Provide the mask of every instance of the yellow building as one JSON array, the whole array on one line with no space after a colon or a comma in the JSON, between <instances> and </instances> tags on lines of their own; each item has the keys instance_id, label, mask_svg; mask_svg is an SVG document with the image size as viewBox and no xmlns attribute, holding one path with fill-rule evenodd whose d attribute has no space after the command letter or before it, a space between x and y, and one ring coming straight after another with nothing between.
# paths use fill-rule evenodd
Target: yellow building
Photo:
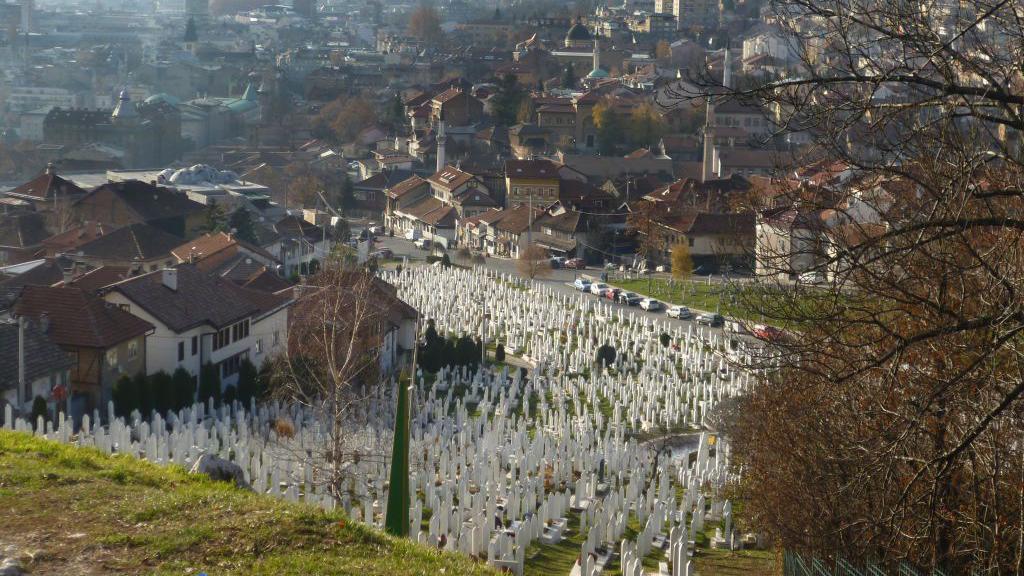
<instances>
[{"instance_id":1,"label":"yellow building","mask_svg":"<svg viewBox=\"0 0 1024 576\"><path fill-rule=\"evenodd\" d=\"M559 166L550 160L540 159L532 160L508 160L505 164L507 199L506 203L508 208L512 208L533 203L534 208L549 206L559 199Z\"/></svg>"}]
</instances>

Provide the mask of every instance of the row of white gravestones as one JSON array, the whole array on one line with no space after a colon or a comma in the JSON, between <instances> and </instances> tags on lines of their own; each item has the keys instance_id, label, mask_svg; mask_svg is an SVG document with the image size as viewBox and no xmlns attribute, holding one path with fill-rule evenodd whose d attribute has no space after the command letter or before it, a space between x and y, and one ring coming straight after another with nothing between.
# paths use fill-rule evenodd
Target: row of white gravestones
<instances>
[{"instance_id":1,"label":"row of white gravestones","mask_svg":"<svg viewBox=\"0 0 1024 576\"><path fill-rule=\"evenodd\" d=\"M426 496L413 502L411 525L417 535L426 506L433 512L423 540L500 563L521 564L525 549L533 540L559 538L568 530L563 517L570 506L581 507L586 539L595 550L620 539L630 514L638 515L653 530L666 522L651 518L675 507L667 489L665 469L658 471L656 495L648 484L655 462L651 450L627 438L624 431L661 424L702 421L703 412L725 397L741 392L747 381L732 373L722 376L719 361L707 343L694 334L615 311L613 324L597 322L587 301L516 290L493 290L495 281L466 273L448 276L433 269L401 280L400 288L428 307L446 279L470 294L481 284L491 297L486 306L461 298L462 323L437 311L440 328L472 333L478 325L476 313L486 309L499 311L493 326L533 347L536 357L547 359L543 368L522 379L517 371L486 372L442 371L433 387L416 390L411 449L411 484ZM324 489L322 449L331 434L329 420L313 410L281 405L215 407L200 404L164 418L145 419L134 413L127 421L108 418L108 426L84 425L74 441L103 450L188 466L202 453L214 453L238 462L254 490L330 508L340 504L354 518L379 526L384 521L380 503L386 500L387 465L371 457L355 465L338 503ZM390 392L376 396L345 435L369 454L388 452L394 407ZM727 478L724 445L720 444L713 459L700 450L693 469L680 470L670 478L688 488L684 495L691 510L699 503L692 497L706 484L718 485ZM598 345L607 340L633 357L617 363L617 374L570 375L566 361L588 367ZM71 438L69 426L59 423L52 431L41 425L41 433L65 442ZM676 351L662 347L656 338L664 330L684 344ZM278 438L274 424L282 418L294 424L294 435ZM602 402L612 405L610 417L598 409ZM440 391L466 390L461 399Z\"/></svg>"}]
</instances>

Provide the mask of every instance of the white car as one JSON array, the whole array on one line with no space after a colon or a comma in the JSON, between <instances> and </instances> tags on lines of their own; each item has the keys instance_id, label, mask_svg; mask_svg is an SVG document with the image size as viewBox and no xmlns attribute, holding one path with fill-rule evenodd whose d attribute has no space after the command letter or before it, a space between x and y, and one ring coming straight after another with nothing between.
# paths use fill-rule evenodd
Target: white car
<instances>
[{"instance_id":1,"label":"white car","mask_svg":"<svg viewBox=\"0 0 1024 576\"><path fill-rule=\"evenodd\" d=\"M599 296L603 296L605 291L610 287L607 284L599 282L591 284L589 289L592 294Z\"/></svg>"},{"instance_id":2,"label":"white car","mask_svg":"<svg viewBox=\"0 0 1024 576\"><path fill-rule=\"evenodd\" d=\"M747 335L751 332L746 328L744 324L738 321L730 321L725 321L724 330L723 331L740 335Z\"/></svg>"},{"instance_id":3,"label":"white car","mask_svg":"<svg viewBox=\"0 0 1024 576\"><path fill-rule=\"evenodd\" d=\"M643 309L649 311L655 311L660 310L663 306L661 302L655 299L650 298L646 298L640 301L639 307Z\"/></svg>"},{"instance_id":4,"label":"white car","mask_svg":"<svg viewBox=\"0 0 1024 576\"><path fill-rule=\"evenodd\" d=\"M684 306L672 306L667 309L666 313L669 317L673 318L682 319L688 319L693 317L693 314L688 307Z\"/></svg>"},{"instance_id":5,"label":"white car","mask_svg":"<svg viewBox=\"0 0 1024 576\"><path fill-rule=\"evenodd\" d=\"M819 271L809 271L803 273L799 275L798 279L800 283L807 284L821 284L826 281L824 275Z\"/></svg>"},{"instance_id":6,"label":"white car","mask_svg":"<svg viewBox=\"0 0 1024 576\"><path fill-rule=\"evenodd\" d=\"M415 241L414 246L420 249L429 249L431 245L431 241L428 239L424 239L420 239Z\"/></svg>"}]
</instances>

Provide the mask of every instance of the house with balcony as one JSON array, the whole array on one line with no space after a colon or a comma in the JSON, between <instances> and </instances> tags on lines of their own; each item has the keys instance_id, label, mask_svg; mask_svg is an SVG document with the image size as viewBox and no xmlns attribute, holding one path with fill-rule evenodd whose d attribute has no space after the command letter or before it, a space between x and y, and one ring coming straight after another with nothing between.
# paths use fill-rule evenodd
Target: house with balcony
<instances>
[{"instance_id":1,"label":"house with balcony","mask_svg":"<svg viewBox=\"0 0 1024 576\"><path fill-rule=\"evenodd\" d=\"M162 370L170 374L181 367L197 378L203 365L210 364L217 366L223 389L236 383L239 367L245 359L258 366L277 353L284 350L287 343L288 315L292 299L289 295L268 293L240 286L215 274L209 274L192 265L182 264L175 267L131 278L108 287L103 292L103 298L108 302L154 326L153 336L146 343L147 373L151 374Z\"/></svg>"}]
</instances>

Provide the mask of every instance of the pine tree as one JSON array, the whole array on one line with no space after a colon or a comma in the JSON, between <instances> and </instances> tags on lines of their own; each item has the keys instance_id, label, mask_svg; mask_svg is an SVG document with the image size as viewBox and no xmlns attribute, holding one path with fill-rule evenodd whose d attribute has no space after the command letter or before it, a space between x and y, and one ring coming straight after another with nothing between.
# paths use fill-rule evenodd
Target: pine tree
<instances>
[{"instance_id":1,"label":"pine tree","mask_svg":"<svg viewBox=\"0 0 1024 576\"><path fill-rule=\"evenodd\" d=\"M258 373L254 364L247 359L242 361L239 368L237 390L237 398L244 406L248 406L251 399L255 398L257 394L258 381Z\"/></svg>"},{"instance_id":2,"label":"pine tree","mask_svg":"<svg viewBox=\"0 0 1024 576\"><path fill-rule=\"evenodd\" d=\"M206 402L208 398L213 398L216 404L220 402L221 392L220 371L218 366L211 363L203 364L203 366L200 371L199 394L199 401Z\"/></svg>"},{"instance_id":3,"label":"pine tree","mask_svg":"<svg viewBox=\"0 0 1024 576\"><path fill-rule=\"evenodd\" d=\"M143 418L147 418L151 413L154 408L154 403L155 399L154 392L146 375L141 371L132 378L132 386L135 390L136 397L138 401L137 407Z\"/></svg>"},{"instance_id":4,"label":"pine tree","mask_svg":"<svg viewBox=\"0 0 1024 576\"><path fill-rule=\"evenodd\" d=\"M354 192L354 184L351 179L346 175L342 185L341 198L342 211L347 214L349 210L355 207L356 203Z\"/></svg>"},{"instance_id":5,"label":"pine tree","mask_svg":"<svg viewBox=\"0 0 1024 576\"><path fill-rule=\"evenodd\" d=\"M184 367L179 367L174 372L172 377L175 399L173 410L180 410L190 405L194 402L195 390L195 382L191 374Z\"/></svg>"},{"instance_id":6,"label":"pine tree","mask_svg":"<svg viewBox=\"0 0 1024 576\"><path fill-rule=\"evenodd\" d=\"M227 220L223 208L219 206L216 201L211 201L206 210L206 220L202 230L209 233L225 231L227 226Z\"/></svg>"},{"instance_id":7,"label":"pine tree","mask_svg":"<svg viewBox=\"0 0 1024 576\"><path fill-rule=\"evenodd\" d=\"M240 240L254 244L258 242L251 213L246 208L239 206L231 215L227 225L233 230L234 236Z\"/></svg>"},{"instance_id":8,"label":"pine tree","mask_svg":"<svg viewBox=\"0 0 1024 576\"><path fill-rule=\"evenodd\" d=\"M37 395L34 399L32 405L31 418L31 422L34 426L40 416L45 421L49 420L49 411L46 400L41 396Z\"/></svg>"},{"instance_id":9,"label":"pine tree","mask_svg":"<svg viewBox=\"0 0 1024 576\"><path fill-rule=\"evenodd\" d=\"M115 409L115 414L120 417L127 417L130 413L138 407L138 400L135 387L130 376L123 374L114 384L112 391L112 397Z\"/></svg>"},{"instance_id":10,"label":"pine tree","mask_svg":"<svg viewBox=\"0 0 1024 576\"><path fill-rule=\"evenodd\" d=\"M155 409L162 414L168 411L176 409L177 395L172 376L165 371L161 370L149 377L149 385L153 392Z\"/></svg>"},{"instance_id":11,"label":"pine tree","mask_svg":"<svg viewBox=\"0 0 1024 576\"><path fill-rule=\"evenodd\" d=\"M577 82L577 78L573 64L570 62L563 71L561 82L563 88L569 89L574 88Z\"/></svg>"}]
</instances>

